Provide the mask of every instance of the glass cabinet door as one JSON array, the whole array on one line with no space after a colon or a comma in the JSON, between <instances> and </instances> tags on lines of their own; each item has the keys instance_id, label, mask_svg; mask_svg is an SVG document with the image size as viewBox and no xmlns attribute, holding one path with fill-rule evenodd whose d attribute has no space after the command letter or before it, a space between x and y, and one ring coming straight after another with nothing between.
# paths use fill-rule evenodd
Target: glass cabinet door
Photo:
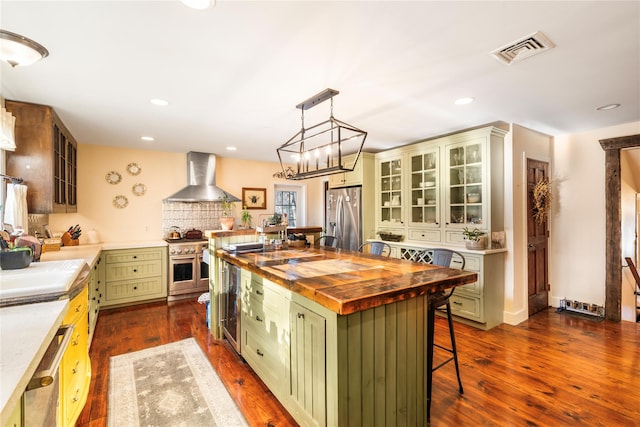
<instances>
[{"instance_id":1,"label":"glass cabinet door","mask_svg":"<svg viewBox=\"0 0 640 427\"><path fill-rule=\"evenodd\" d=\"M438 149L426 152L410 154L411 179L410 180L411 207L410 222L413 224L438 225L440 221L439 216L439 179L438 175L439 167L439 162Z\"/></svg>"},{"instance_id":2,"label":"glass cabinet door","mask_svg":"<svg viewBox=\"0 0 640 427\"><path fill-rule=\"evenodd\" d=\"M483 193L483 142L471 143L447 147L448 187L448 224L476 225L480 227L484 224Z\"/></svg>"},{"instance_id":3,"label":"glass cabinet door","mask_svg":"<svg viewBox=\"0 0 640 427\"><path fill-rule=\"evenodd\" d=\"M402 159L384 160L379 162L380 174L380 218L381 222L398 223L402 222Z\"/></svg>"}]
</instances>

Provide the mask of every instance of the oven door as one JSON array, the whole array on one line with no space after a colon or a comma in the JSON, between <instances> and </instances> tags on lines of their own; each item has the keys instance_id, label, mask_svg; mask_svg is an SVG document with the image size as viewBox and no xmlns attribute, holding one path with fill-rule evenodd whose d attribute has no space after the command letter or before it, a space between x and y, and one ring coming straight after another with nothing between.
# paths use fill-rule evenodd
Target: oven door
<instances>
[{"instance_id":1,"label":"oven door","mask_svg":"<svg viewBox=\"0 0 640 427\"><path fill-rule=\"evenodd\" d=\"M197 255L191 254L192 255L174 256L170 257L169 280L169 295L176 295L184 293L192 292L196 289L198 272L197 269Z\"/></svg>"}]
</instances>

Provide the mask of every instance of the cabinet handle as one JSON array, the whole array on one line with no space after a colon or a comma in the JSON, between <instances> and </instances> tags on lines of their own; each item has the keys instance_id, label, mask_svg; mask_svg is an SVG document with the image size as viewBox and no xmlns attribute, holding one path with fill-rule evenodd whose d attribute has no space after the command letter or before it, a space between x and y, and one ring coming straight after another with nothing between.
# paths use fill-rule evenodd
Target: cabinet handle
<instances>
[{"instance_id":1,"label":"cabinet handle","mask_svg":"<svg viewBox=\"0 0 640 427\"><path fill-rule=\"evenodd\" d=\"M133 286L135 287L132 289L137 290L137 286Z\"/></svg>"},{"instance_id":2,"label":"cabinet handle","mask_svg":"<svg viewBox=\"0 0 640 427\"><path fill-rule=\"evenodd\" d=\"M462 305L462 302L458 301L453 301L453 304L460 306Z\"/></svg>"},{"instance_id":3,"label":"cabinet handle","mask_svg":"<svg viewBox=\"0 0 640 427\"><path fill-rule=\"evenodd\" d=\"M259 350L261 349L257 349L256 352L259 356L263 357L264 355L264 353Z\"/></svg>"},{"instance_id":4,"label":"cabinet handle","mask_svg":"<svg viewBox=\"0 0 640 427\"><path fill-rule=\"evenodd\" d=\"M261 291L259 290L258 290L256 290L256 294L261 296L265 294Z\"/></svg>"},{"instance_id":5,"label":"cabinet handle","mask_svg":"<svg viewBox=\"0 0 640 427\"><path fill-rule=\"evenodd\" d=\"M136 271L137 273L137 269L133 269L134 274Z\"/></svg>"},{"instance_id":6,"label":"cabinet handle","mask_svg":"<svg viewBox=\"0 0 640 427\"><path fill-rule=\"evenodd\" d=\"M305 319L303 318L305 318L304 313L298 313L297 316L299 318Z\"/></svg>"},{"instance_id":7,"label":"cabinet handle","mask_svg":"<svg viewBox=\"0 0 640 427\"><path fill-rule=\"evenodd\" d=\"M135 255L134 254L133 259L137 259L137 256Z\"/></svg>"},{"instance_id":8,"label":"cabinet handle","mask_svg":"<svg viewBox=\"0 0 640 427\"><path fill-rule=\"evenodd\" d=\"M255 317L257 321L262 322L263 320L264 319L260 318L260 316L256 315L256 317Z\"/></svg>"}]
</instances>

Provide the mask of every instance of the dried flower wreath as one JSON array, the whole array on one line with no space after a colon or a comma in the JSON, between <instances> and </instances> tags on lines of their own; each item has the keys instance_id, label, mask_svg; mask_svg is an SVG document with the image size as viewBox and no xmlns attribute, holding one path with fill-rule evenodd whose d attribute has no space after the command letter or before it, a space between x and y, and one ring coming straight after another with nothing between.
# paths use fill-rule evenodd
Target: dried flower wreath
<instances>
[{"instance_id":1,"label":"dried flower wreath","mask_svg":"<svg viewBox=\"0 0 640 427\"><path fill-rule=\"evenodd\" d=\"M550 211L552 198L551 189L551 182L548 178L544 178L537 182L533 190L533 216L535 221L539 224L544 223Z\"/></svg>"}]
</instances>

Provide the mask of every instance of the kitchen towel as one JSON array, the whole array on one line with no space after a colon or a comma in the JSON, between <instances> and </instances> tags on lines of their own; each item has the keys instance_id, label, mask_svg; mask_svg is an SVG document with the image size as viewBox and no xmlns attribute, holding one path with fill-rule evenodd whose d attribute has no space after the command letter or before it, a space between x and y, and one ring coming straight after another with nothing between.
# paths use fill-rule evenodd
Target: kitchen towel
<instances>
[{"instance_id":1,"label":"kitchen towel","mask_svg":"<svg viewBox=\"0 0 640 427\"><path fill-rule=\"evenodd\" d=\"M9 224L15 229L22 229L26 232L28 232L28 219L27 194L27 186L23 184L12 184L7 185L6 204L5 206L4 223Z\"/></svg>"}]
</instances>

